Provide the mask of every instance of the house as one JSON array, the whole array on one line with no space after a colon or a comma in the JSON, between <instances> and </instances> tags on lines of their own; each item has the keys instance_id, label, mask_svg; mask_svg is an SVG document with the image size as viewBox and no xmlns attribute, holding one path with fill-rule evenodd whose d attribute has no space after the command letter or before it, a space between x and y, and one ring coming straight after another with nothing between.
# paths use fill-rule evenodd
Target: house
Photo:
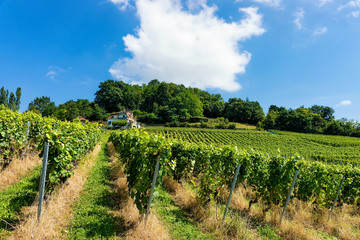
<instances>
[{"instance_id":1,"label":"house","mask_svg":"<svg viewBox=\"0 0 360 240\"><path fill-rule=\"evenodd\" d=\"M88 123L88 120L81 116L76 117L74 120L79 119L82 124L86 123L87 121Z\"/></svg>"},{"instance_id":2,"label":"house","mask_svg":"<svg viewBox=\"0 0 360 240\"><path fill-rule=\"evenodd\" d=\"M129 123L138 128L140 127L139 123L137 123L136 118L137 117L133 115L133 113L127 110L123 110L123 111L113 113L108 117L107 122L108 126L113 127L113 126L112 122L120 120L125 120Z\"/></svg>"}]
</instances>

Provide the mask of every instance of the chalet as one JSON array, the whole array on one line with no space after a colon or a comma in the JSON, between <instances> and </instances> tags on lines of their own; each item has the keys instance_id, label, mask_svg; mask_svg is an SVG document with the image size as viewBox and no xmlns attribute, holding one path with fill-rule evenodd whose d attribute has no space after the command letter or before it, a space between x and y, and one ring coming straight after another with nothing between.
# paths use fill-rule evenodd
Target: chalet
<instances>
[{"instance_id":1,"label":"chalet","mask_svg":"<svg viewBox=\"0 0 360 240\"><path fill-rule=\"evenodd\" d=\"M125 120L129 123L138 128L139 128L139 125L136 120L136 116L134 116L132 112L125 110L122 111L113 113L108 117L107 122L108 126L112 127L113 126L112 122L120 120Z\"/></svg>"}]
</instances>

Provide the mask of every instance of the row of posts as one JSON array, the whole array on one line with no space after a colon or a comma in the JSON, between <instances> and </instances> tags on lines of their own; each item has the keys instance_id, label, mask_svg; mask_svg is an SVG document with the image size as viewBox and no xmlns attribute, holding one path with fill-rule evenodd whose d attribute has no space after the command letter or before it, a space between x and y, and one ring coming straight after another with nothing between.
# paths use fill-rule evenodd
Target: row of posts
<instances>
[{"instance_id":1,"label":"row of posts","mask_svg":"<svg viewBox=\"0 0 360 240\"><path fill-rule=\"evenodd\" d=\"M159 169L159 163L160 157L158 157L156 162L152 185L148 201L146 214L145 219L145 223L146 221L148 216L150 212L150 206L152 199L153 194ZM226 205L224 212L223 219L224 222L229 207L233 191L234 191L237 179L238 179L239 172L241 167L241 164L239 163L236 168L234 177L233 178L232 184L229 196ZM295 172L291 186L289 190L285 204L280 218L280 225L282 221L282 220L284 216L288 205L290 201L291 195L294 189L298 175L299 175L299 170L298 168ZM330 218L332 214L338 199L345 180L345 176L343 176L343 177L337 191L336 197L334 201L330 211L329 218Z\"/></svg>"},{"instance_id":2,"label":"row of posts","mask_svg":"<svg viewBox=\"0 0 360 240\"><path fill-rule=\"evenodd\" d=\"M50 143L46 142L44 147L44 151L42 168L40 181L39 186L39 193L38 216L38 224L40 225L41 221L41 217L42 209L44 194L45 187L47 166L48 162L49 144ZM146 213L145 218L145 224L150 213L150 208L153 195L154 191L159 170L160 156L158 156L156 161L154 174L153 177L152 184L149 196ZM236 168L234 177L233 178L232 184L229 196L226 205L224 212L223 219L224 222L229 207L233 191L234 191L236 183L239 173L241 166L240 162ZM299 168L295 172L291 186L288 193L284 208L281 215L280 220L280 224L282 220L285 213L290 200L291 195L295 186L296 181L299 173ZM331 216L338 199L341 190L345 180L345 175L343 177L337 191L336 197L334 201L330 211L329 218Z\"/></svg>"}]
</instances>

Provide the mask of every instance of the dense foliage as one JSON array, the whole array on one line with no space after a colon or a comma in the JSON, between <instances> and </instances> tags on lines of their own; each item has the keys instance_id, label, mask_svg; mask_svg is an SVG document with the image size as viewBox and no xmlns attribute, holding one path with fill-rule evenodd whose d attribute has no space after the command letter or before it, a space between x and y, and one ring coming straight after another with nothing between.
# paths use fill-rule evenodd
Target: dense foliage
<instances>
[{"instance_id":1,"label":"dense foliage","mask_svg":"<svg viewBox=\"0 0 360 240\"><path fill-rule=\"evenodd\" d=\"M206 129L184 128L168 128L154 127L152 128L146 128L146 131L164 136L170 139L179 139L195 143L200 143L218 145L222 146L227 145L233 145L249 151L253 150L274 155L280 154L287 155L299 154L307 159L323 161L334 163L360 163L360 139L351 137L334 136L315 134L309 134L279 131L274 131L275 135L265 131L245 130L226 130Z\"/></svg>"},{"instance_id":2,"label":"dense foliage","mask_svg":"<svg viewBox=\"0 0 360 240\"><path fill-rule=\"evenodd\" d=\"M168 141L156 136L137 131L125 131L112 134L110 139L125 161L128 180L132 189L132 195L136 201L147 198L151 182L156 157L161 156L161 176L165 174L173 175L177 179L191 175L200 178L198 197L205 205L211 198L222 199L220 194L223 187L229 187L237 164L241 163L241 168L238 182L245 182L254 189L257 199L262 199L267 205L284 203L296 169L301 170L298 179L294 192L294 196L300 199L310 201L327 207L331 205L336 195L337 189L343 176L347 177L340 198L340 202L359 205L358 198L360 191L360 169L349 166L340 166L308 161L297 155L285 157L279 155L271 156L252 151L239 150L235 147L228 146L218 147L211 145L195 144L178 141ZM137 206L143 208L144 204Z\"/></svg>"},{"instance_id":3,"label":"dense foliage","mask_svg":"<svg viewBox=\"0 0 360 240\"><path fill-rule=\"evenodd\" d=\"M127 176L127 180L130 191L131 197L135 199L135 203L142 214L147 208L147 202L150 191L155 165L158 158L160 159L160 165L164 167L170 156L170 150L169 146L163 144L164 142L164 138L138 131L134 131L127 135L126 132L117 133L113 132L110 137L109 141L111 141L120 153L126 165L125 169L125 173ZM165 172L162 168L159 174L159 178L161 178Z\"/></svg>"},{"instance_id":4,"label":"dense foliage","mask_svg":"<svg viewBox=\"0 0 360 240\"><path fill-rule=\"evenodd\" d=\"M127 84L121 81L108 80L99 84L99 89L95 95L95 102L105 109L108 112L114 112L124 109L132 109L140 122L155 123L190 121L191 117L199 117L203 116L213 118L222 117L226 116L230 121L240 121L246 123L256 123L264 118L264 114L262 109L258 102L244 101L240 99L233 98L225 103L220 94L211 94L206 91L172 83L159 82L158 80L151 80L149 84L140 86Z\"/></svg>"},{"instance_id":5,"label":"dense foliage","mask_svg":"<svg viewBox=\"0 0 360 240\"><path fill-rule=\"evenodd\" d=\"M103 108L100 108L95 102L90 102L86 99L79 99L76 101L70 100L63 104L56 106L54 102L50 101L50 97L41 96L43 97L38 97L33 100L28 106L28 110L33 111L37 111L43 116L49 116L54 117L60 120L66 120L71 121L75 119L76 117L81 116L91 121L100 121L104 120L108 116Z\"/></svg>"},{"instance_id":6,"label":"dense foliage","mask_svg":"<svg viewBox=\"0 0 360 240\"><path fill-rule=\"evenodd\" d=\"M0 164L5 165L9 163L13 157L22 152L25 147L27 124L30 120L29 139L35 148L41 151L42 155L45 141L50 143L49 156L48 177L52 187L63 181L70 176L75 165L99 140L101 131L96 124L82 124L78 121L74 122L65 122L50 118L44 117L32 112L28 112L19 114L0 106Z\"/></svg>"}]
</instances>

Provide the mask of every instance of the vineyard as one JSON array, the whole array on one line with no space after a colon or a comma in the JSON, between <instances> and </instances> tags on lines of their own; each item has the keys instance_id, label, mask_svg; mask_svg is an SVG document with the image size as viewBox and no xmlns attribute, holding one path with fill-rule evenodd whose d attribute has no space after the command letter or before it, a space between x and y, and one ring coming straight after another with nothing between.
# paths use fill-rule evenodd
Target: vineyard
<instances>
[{"instance_id":1,"label":"vineyard","mask_svg":"<svg viewBox=\"0 0 360 240\"><path fill-rule=\"evenodd\" d=\"M49 143L47 174L46 175L46 187L45 191L49 194L72 175L74 169L81 161L84 156L99 142L101 131L96 124L89 124L83 125L79 122L63 122L51 118L47 118L31 112L21 113L19 114L0 107L0 167L1 171L5 171L11 164L14 159L21 158L30 153L38 153L41 157L44 153L44 147L45 143ZM40 174L40 166L38 166L27 176L17 183L7 189L2 189L0 196L0 232L7 229L19 221L19 215L21 207L29 205L35 200ZM23 164L20 160L17 164Z\"/></svg>"},{"instance_id":2,"label":"vineyard","mask_svg":"<svg viewBox=\"0 0 360 240\"><path fill-rule=\"evenodd\" d=\"M225 186L230 186L237 164L241 164L238 182L246 181L256 192L256 198L262 199L268 204L278 204L285 200L295 172L299 168L300 172L294 193L294 197L329 207L334 199L342 178L346 178L340 198L340 202L351 204L359 204L358 199L360 192L360 169L355 167L331 165L305 160L298 155L284 157L280 155L272 156L252 151L240 150L231 146L218 147L202 144L193 144L182 141L167 141L162 136L150 135L144 132L124 132L111 134L110 139L126 161L126 173L128 177L130 188L135 190L133 195L138 202L139 209L143 210L146 205L143 195L148 195L150 181L157 157L161 159L160 163L162 170L160 178L164 175L170 175L177 179L195 176L200 178L199 197L204 203L209 202L211 197L220 197L220 189Z\"/></svg>"},{"instance_id":3,"label":"vineyard","mask_svg":"<svg viewBox=\"0 0 360 240\"><path fill-rule=\"evenodd\" d=\"M37 202L41 166L37 166L12 186L0 190L0 239L27 239L35 232L39 239L113 239L115 235L128 239L140 239L148 237L154 223L161 225L161 233L156 232L151 239L217 239L221 238L242 239L280 239L278 233L288 239L308 239L308 232L296 237L281 230L276 232L273 228L283 227L277 218L271 222L259 219L254 219L264 223L254 232L248 224L236 225L237 221L243 218L237 211L252 212L261 207L263 215L272 214L287 205L287 198L291 197L291 205L298 201L309 204L316 214L329 212L330 207L335 207L335 212L343 206L352 206L355 210L346 216L358 222L357 212L360 206L360 170L355 164L359 159L358 149L360 142L357 138L338 137L295 133L277 131L273 133L250 130L237 130L150 128L143 130L115 131L104 133L95 123L65 122L28 112L19 114L5 109L0 109L0 163L2 172L11 166L13 161L33 152L43 156L45 143L50 143L48 169L46 177L46 194L44 216L41 227L26 219L37 219L34 209L30 218L22 212L24 208ZM246 211L230 203L228 216L221 221L218 215L218 207L222 214L234 189L235 198L240 198L239 190L248 192L241 197L246 198ZM355 239L360 227L357 223L351 226L350 238L330 229L321 229L322 236L334 235L342 239ZM101 151L99 146L96 160L85 157L101 139L102 144ZM214 228L198 219L213 219ZM178 203L181 198L188 203L186 207ZM315 239L333 239L324 236ZM78 183L82 187L70 188ZM57 220L48 220L51 215ZM293 191L288 192L293 184ZM159 214L160 220L153 213ZM186 196L185 192L193 197Z\"/></svg>"},{"instance_id":4,"label":"vineyard","mask_svg":"<svg viewBox=\"0 0 360 240\"><path fill-rule=\"evenodd\" d=\"M177 139L195 143L211 144L221 146L230 145L237 146L239 149L252 150L273 155L279 154L288 156L298 154L302 156L306 159L317 160L332 163L344 164L348 163L355 164L360 161L360 139L352 137L334 136L314 134L308 134L278 131L271 133L263 131L247 130L224 130L206 129L184 128L166 128L154 127L145 129L147 132L161 135L169 139Z\"/></svg>"}]
</instances>

